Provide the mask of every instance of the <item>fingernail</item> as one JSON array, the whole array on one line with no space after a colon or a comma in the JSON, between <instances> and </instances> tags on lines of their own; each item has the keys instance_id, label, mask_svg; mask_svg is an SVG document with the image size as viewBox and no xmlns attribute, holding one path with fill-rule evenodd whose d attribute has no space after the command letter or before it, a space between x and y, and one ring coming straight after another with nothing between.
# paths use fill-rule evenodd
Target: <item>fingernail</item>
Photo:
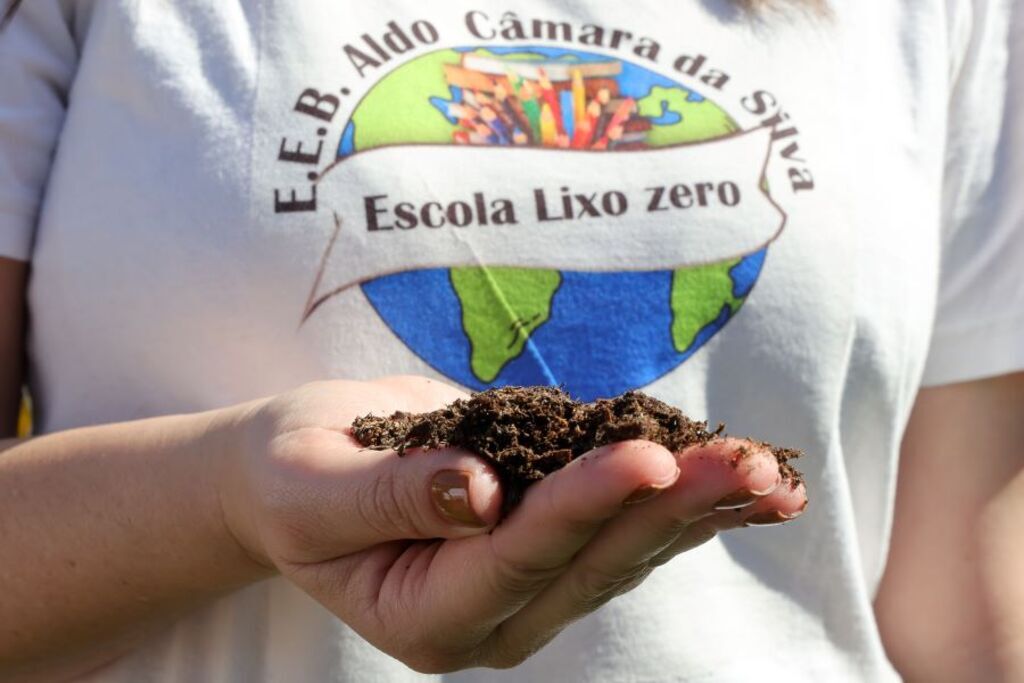
<instances>
[{"instance_id":1,"label":"fingernail","mask_svg":"<svg viewBox=\"0 0 1024 683\"><path fill-rule=\"evenodd\" d=\"M639 488L635 491L623 501L623 505L627 506L637 504L652 499L662 492L667 487L647 486Z\"/></svg>"},{"instance_id":2,"label":"fingernail","mask_svg":"<svg viewBox=\"0 0 1024 683\"><path fill-rule=\"evenodd\" d=\"M487 526L477 515L471 507L469 494L470 476L468 472L452 470L442 470L435 475L431 484L432 497L435 505L440 513L449 520L459 525L476 528L481 528Z\"/></svg>"},{"instance_id":3,"label":"fingernail","mask_svg":"<svg viewBox=\"0 0 1024 683\"><path fill-rule=\"evenodd\" d=\"M771 511L752 515L745 520L744 526L774 526L783 524L798 517L800 513L789 515L784 514L778 511Z\"/></svg>"},{"instance_id":4,"label":"fingernail","mask_svg":"<svg viewBox=\"0 0 1024 683\"><path fill-rule=\"evenodd\" d=\"M781 473L778 473L773 484L767 488L763 490L758 491L756 490L751 492L756 496L759 497L764 497L774 492L778 487L782 485L783 481L783 477Z\"/></svg>"},{"instance_id":5,"label":"fingernail","mask_svg":"<svg viewBox=\"0 0 1024 683\"><path fill-rule=\"evenodd\" d=\"M758 500L774 492L782 482L782 478L780 474L771 486L763 490L753 490L746 488L739 489L733 493L726 496L713 506L714 510L718 511L738 509L746 507L752 504Z\"/></svg>"},{"instance_id":6,"label":"fingernail","mask_svg":"<svg viewBox=\"0 0 1024 683\"><path fill-rule=\"evenodd\" d=\"M647 484L636 489L623 503L624 506L630 505L634 505L648 501L664 491L667 488L671 488L674 483L678 480L682 471L677 467L675 472L663 483Z\"/></svg>"},{"instance_id":7,"label":"fingernail","mask_svg":"<svg viewBox=\"0 0 1024 683\"><path fill-rule=\"evenodd\" d=\"M637 505L655 497L673 484L669 484L665 486L641 486L634 491L623 503L624 506Z\"/></svg>"},{"instance_id":8,"label":"fingernail","mask_svg":"<svg viewBox=\"0 0 1024 683\"><path fill-rule=\"evenodd\" d=\"M737 509L749 506L758 500L761 497L748 489L744 488L736 491L724 497L713 506L714 510L719 511Z\"/></svg>"}]
</instances>

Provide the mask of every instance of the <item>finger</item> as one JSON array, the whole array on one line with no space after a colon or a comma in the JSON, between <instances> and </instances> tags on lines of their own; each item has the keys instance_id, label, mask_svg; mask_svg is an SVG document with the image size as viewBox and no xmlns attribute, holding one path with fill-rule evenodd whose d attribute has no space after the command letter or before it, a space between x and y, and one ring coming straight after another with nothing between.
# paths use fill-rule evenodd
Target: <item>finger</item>
<instances>
[{"instance_id":1,"label":"finger","mask_svg":"<svg viewBox=\"0 0 1024 683\"><path fill-rule=\"evenodd\" d=\"M530 488L519 507L488 536L442 551L435 560L436 574L448 583L454 575L466 577L455 586L436 588L439 598L436 613L448 616L435 622L436 632L448 642L481 642L501 622L517 610L566 568L574 556L608 520L622 513L624 502L637 494L648 497L652 491L667 488L677 479L679 471L673 455L661 446L646 441L631 441L605 446L582 456Z\"/></svg>"},{"instance_id":2,"label":"finger","mask_svg":"<svg viewBox=\"0 0 1024 683\"><path fill-rule=\"evenodd\" d=\"M292 393L288 412L282 416L276 426L278 432L294 431L302 428L319 427L349 433L353 418L367 415L388 416L395 412L420 413L433 411L458 399L466 398L467 394L445 383L418 376L393 376L366 382L336 380L313 382Z\"/></svg>"},{"instance_id":3,"label":"finger","mask_svg":"<svg viewBox=\"0 0 1024 683\"><path fill-rule=\"evenodd\" d=\"M295 511L279 510L276 516L284 524L295 518L295 522L284 536L296 538L294 553L284 548L280 559L294 563L317 562L352 553L376 544L395 540L441 538L454 539L483 534L498 521L501 505L500 483L492 467L479 457L456 449L442 449L426 452L411 448L402 458L393 453L361 449L347 436L325 448L323 433L301 431L284 436L283 455L274 461L283 471L274 478L290 489L275 497L290 502Z\"/></svg>"},{"instance_id":4,"label":"finger","mask_svg":"<svg viewBox=\"0 0 1024 683\"><path fill-rule=\"evenodd\" d=\"M724 439L688 449L677 456L681 473L675 484L656 498L638 505L607 523L586 547L579 552L568 569L502 626L495 636L495 648L500 652L512 650L536 650L565 626L639 583L650 570L650 561L679 538L696 521L714 514L717 507L753 504L757 497L769 494L781 481L776 460L767 449L747 441ZM702 542L714 536L715 528L701 529ZM697 529L691 536L698 538Z\"/></svg>"},{"instance_id":5,"label":"finger","mask_svg":"<svg viewBox=\"0 0 1024 683\"><path fill-rule=\"evenodd\" d=\"M447 383L420 376L388 376L372 382L395 395L396 400L401 400L401 406L395 409L416 413L430 412L443 407L459 399L466 399L470 396L465 392Z\"/></svg>"},{"instance_id":6,"label":"finger","mask_svg":"<svg viewBox=\"0 0 1024 683\"><path fill-rule=\"evenodd\" d=\"M348 534L350 545L346 552L391 540L441 538L454 539L480 534L497 523L500 514L501 498L500 484L493 468L479 457L459 449L422 450L413 448L400 458L393 453L371 456L365 451L357 455L366 456L361 463L348 467L345 485L334 496L339 514L333 519L351 520Z\"/></svg>"},{"instance_id":7,"label":"finger","mask_svg":"<svg viewBox=\"0 0 1024 683\"><path fill-rule=\"evenodd\" d=\"M655 567L663 565L678 555L694 548L713 538L718 532L748 526L773 526L794 520L802 514L808 505L805 485L801 482L786 480L769 495L744 509L722 511L698 521L687 527L673 543L653 558L650 564Z\"/></svg>"},{"instance_id":8,"label":"finger","mask_svg":"<svg viewBox=\"0 0 1024 683\"><path fill-rule=\"evenodd\" d=\"M752 527L757 526L773 526L783 524L794 520L804 513L809 504L805 485L802 481L789 479L785 482L769 496L744 511L742 522L742 526Z\"/></svg>"},{"instance_id":9,"label":"finger","mask_svg":"<svg viewBox=\"0 0 1024 683\"><path fill-rule=\"evenodd\" d=\"M768 448L748 440L724 437L702 445L694 445L678 455L682 475L672 491L680 515L687 515L691 520L718 510L744 508L776 490L782 480L777 461ZM662 500L662 507L669 504Z\"/></svg>"},{"instance_id":10,"label":"finger","mask_svg":"<svg viewBox=\"0 0 1024 683\"><path fill-rule=\"evenodd\" d=\"M563 568L605 523L621 514L632 503L652 496L672 486L680 477L680 470L672 454L658 444L642 441L629 441L602 447L572 462L569 466L535 486L513 516L491 536L494 563L489 566L499 584L510 580L513 585L518 575ZM534 583L528 580L523 585L524 593L533 593Z\"/></svg>"}]
</instances>

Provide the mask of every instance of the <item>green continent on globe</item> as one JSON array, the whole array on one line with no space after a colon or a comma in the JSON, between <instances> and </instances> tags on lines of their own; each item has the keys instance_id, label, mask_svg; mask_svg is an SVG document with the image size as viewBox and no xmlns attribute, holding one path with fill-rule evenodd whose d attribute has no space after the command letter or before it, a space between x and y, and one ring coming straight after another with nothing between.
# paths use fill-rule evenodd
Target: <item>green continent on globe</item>
<instances>
[{"instance_id":1,"label":"green continent on globe","mask_svg":"<svg viewBox=\"0 0 1024 683\"><path fill-rule=\"evenodd\" d=\"M531 334L550 318L552 299L561 282L561 274L557 271L498 267L490 268L451 268L450 275L453 288L461 304L463 329L470 343L472 372L482 382L489 383L495 380L506 364L521 354Z\"/></svg>"},{"instance_id":2,"label":"green continent on globe","mask_svg":"<svg viewBox=\"0 0 1024 683\"><path fill-rule=\"evenodd\" d=\"M674 348L682 354L692 346L701 330L717 319L726 306L731 317L742 307L744 299L733 296L734 282L729 271L742 260L738 258L727 262L681 269L674 272L670 299L673 316L671 329Z\"/></svg>"},{"instance_id":3,"label":"green continent on globe","mask_svg":"<svg viewBox=\"0 0 1024 683\"><path fill-rule=\"evenodd\" d=\"M671 111L679 117L675 123L655 125L648 134L647 143L656 147L709 140L736 132L739 126L718 106L706 99L694 102L689 100L690 93L682 87L664 87L656 86L651 89L649 94L637 102L639 115L657 119Z\"/></svg>"},{"instance_id":4,"label":"green continent on globe","mask_svg":"<svg viewBox=\"0 0 1024 683\"><path fill-rule=\"evenodd\" d=\"M561 282L560 272L539 269L492 268L465 268L451 270L452 283L462 308L463 327L470 342L472 371L479 380L486 383L494 381L506 365L521 354L531 334L549 319L553 297ZM725 262L676 270L673 275L669 305L672 313L671 331L674 347L680 354L689 349L703 329L718 319L724 307L728 307L730 317L740 309L744 299L733 297L733 282L730 271L740 260L735 259ZM738 126L722 109L708 100L690 101L688 91L682 88L655 87L638 102L639 114L656 119L671 111L679 116L678 122L654 125L648 135L648 144L655 147L709 140L738 131Z\"/></svg>"},{"instance_id":5,"label":"green continent on globe","mask_svg":"<svg viewBox=\"0 0 1024 683\"><path fill-rule=\"evenodd\" d=\"M734 259L729 261L679 269L674 272L669 304L672 314L671 334L675 350L680 353L686 352L695 342L700 331L718 319L724 308L728 308L729 316L734 315L742 305L744 299L733 296L733 281L730 271L741 259ZM678 120L672 123L654 125L648 135L647 142L654 147L706 141L736 132L739 128L729 115L709 100L690 101L690 92L681 87L667 87L654 86L648 95L637 102L640 115L656 119L670 112L677 115Z\"/></svg>"},{"instance_id":6,"label":"green continent on globe","mask_svg":"<svg viewBox=\"0 0 1024 683\"><path fill-rule=\"evenodd\" d=\"M430 102L432 97L450 99L452 95L445 77L443 64L460 64L460 54L453 50L440 50L420 57L391 72L380 81L359 105L352 117L355 150L362 151L391 144L450 144L453 132L459 129Z\"/></svg>"}]
</instances>

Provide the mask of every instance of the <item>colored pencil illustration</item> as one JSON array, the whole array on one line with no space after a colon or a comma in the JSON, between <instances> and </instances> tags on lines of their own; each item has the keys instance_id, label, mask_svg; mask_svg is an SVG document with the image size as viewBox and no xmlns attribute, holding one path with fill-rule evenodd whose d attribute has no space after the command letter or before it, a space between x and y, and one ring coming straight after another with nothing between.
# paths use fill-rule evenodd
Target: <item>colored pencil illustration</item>
<instances>
[{"instance_id":1,"label":"colored pencil illustration","mask_svg":"<svg viewBox=\"0 0 1024 683\"><path fill-rule=\"evenodd\" d=\"M586 116L586 95L584 81L581 71L577 68L572 70L572 96L575 119L577 126L581 120Z\"/></svg>"},{"instance_id":2,"label":"colored pencil illustration","mask_svg":"<svg viewBox=\"0 0 1024 683\"><path fill-rule=\"evenodd\" d=\"M532 140L530 123L527 119L512 103L509 98L507 89L501 85L497 85L495 91L495 98L503 114L503 117L511 127L520 129L523 132Z\"/></svg>"},{"instance_id":3,"label":"colored pencil illustration","mask_svg":"<svg viewBox=\"0 0 1024 683\"><path fill-rule=\"evenodd\" d=\"M557 125L554 113L548 102L544 102L541 112L540 127L542 144L547 147L555 146L558 134Z\"/></svg>"},{"instance_id":4,"label":"colored pencil illustration","mask_svg":"<svg viewBox=\"0 0 1024 683\"><path fill-rule=\"evenodd\" d=\"M589 118L584 118L579 122L572 140L572 148L577 149L584 149L590 146L592 139L593 126Z\"/></svg>"},{"instance_id":5,"label":"colored pencil illustration","mask_svg":"<svg viewBox=\"0 0 1024 683\"><path fill-rule=\"evenodd\" d=\"M567 136L571 139L575 129L575 107L573 93L568 90L563 90L559 92L559 98L562 117L562 128Z\"/></svg>"},{"instance_id":6,"label":"colored pencil illustration","mask_svg":"<svg viewBox=\"0 0 1024 683\"><path fill-rule=\"evenodd\" d=\"M499 140L499 144L510 144L511 140L511 135L509 129L490 106L485 106L480 111L481 120L492 130Z\"/></svg>"},{"instance_id":7,"label":"colored pencil illustration","mask_svg":"<svg viewBox=\"0 0 1024 683\"><path fill-rule=\"evenodd\" d=\"M537 146L560 149L605 151L647 148L647 133L652 129L651 119L639 115L636 99L620 93L617 78L623 71L618 61L540 60L509 56L496 56L480 52L463 54L460 64L444 64L444 75L454 95L452 102L438 102L437 107L460 128L452 133L452 143L462 145Z\"/></svg>"},{"instance_id":8,"label":"colored pencil illustration","mask_svg":"<svg viewBox=\"0 0 1024 683\"><path fill-rule=\"evenodd\" d=\"M541 135L540 123L541 113L540 106L537 102L533 86L530 82L525 82L522 87L521 92L521 100L523 108L528 118L535 140L541 140Z\"/></svg>"},{"instance_id":9,"label":"colored pencil illustration","mask_svg":"<svg viewBox=\"0 0 1024 683\"><path fill-rule=\"evenodd\" d=\"M621 127L636 109L636 102L631 98L626 98L619 106L611 118L608 125L609 128Z\"/></svg>"},{"instance_id":10,"label":"colored pencil illustration","mask_svg":"<svg viewBox=\"0 0 1024 683\"><path fill-rule=\"evenodd\" d=\"M562 122L562 114L559 99L552 84L543 68L538 68L539 78L538 82L540 87L541 96L544 102L550 107L555 120L558 131L560 134L565 132Z\"/></svg>"}]
</instances>

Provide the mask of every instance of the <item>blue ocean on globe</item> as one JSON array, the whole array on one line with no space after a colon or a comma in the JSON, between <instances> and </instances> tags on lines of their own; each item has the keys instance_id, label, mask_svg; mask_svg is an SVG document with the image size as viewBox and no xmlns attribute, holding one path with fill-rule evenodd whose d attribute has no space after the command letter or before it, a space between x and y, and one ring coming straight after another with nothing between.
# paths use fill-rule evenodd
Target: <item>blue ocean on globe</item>
<instances>
[{"instance_id":1,"label":"blue ocean on globe","mask_svg":"<svg viewBox=\"0 0 1024 683\"><path fill-rule=\"evenodd\" d=\"M578 399L590 401L646 386L685 363L727 325L756 284L768 255L766 248L730 263L723 271L731 282L731 301L693 302L709 312L683 349L672 333L674 311L671 305L674 271L626 272L561 272L561 282L551 296L549 317L529 333L519 352L505 363L495 377L480 377L471 364L473 349L464 318L465 308L448 269L415 270L381 277L361 284L361 291L384 322L411 351L446 378L472 390L511 385L559 385ZM674 125L676 130L686 132L688 104L714 106L700 94L648 69L621 59L621 72L615 77L619 97L641 101L662 89L685 90L686 102L667 99L646 116L653 127ZM491 54L552 60L574 60L578 63L609 61L609 57L575 50L522 46L485 48ZM355 120L345 127L338 153L339 158L360 152ZM467 97L460 87L450 86L445 101L463 103ZM435 95L426 97L437 107L437 116L445 116L443 104ZM454 49L459 54L481 48Z\"/></svg>"}]
</instances>

